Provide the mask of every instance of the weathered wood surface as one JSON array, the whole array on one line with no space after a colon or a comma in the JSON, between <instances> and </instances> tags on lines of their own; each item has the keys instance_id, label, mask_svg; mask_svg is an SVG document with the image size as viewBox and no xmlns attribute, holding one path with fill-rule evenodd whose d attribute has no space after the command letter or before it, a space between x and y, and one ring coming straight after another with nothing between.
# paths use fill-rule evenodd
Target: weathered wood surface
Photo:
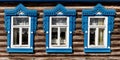
<instances>
[{"instance_id":1,"label":"weathered wood surface","mask_svg":"<svg viewBox=\"0 0 120 60\"><path fill-rule=\"evenodd\" d=\"M116 10L117 11L116 14L114 22L114 31L112 32L111 41L111 48L112 52L110 53L84 53L84 36L82 31L81 24L82 22L81 21L82 9L88 9L92 8L97 4L95 3L91 4L87 3L71 3L73 4L66 3L68 4L64 3L62 4L67 8L71 9L75 9L77 10L76 23L76 29L74 33L73 34L73 53L71 54L48 54L44 51L46 50L45 45L45 34L43 28L43 10L46 9L50 9L54 8L57 4L58 3L22 3L29 9L36 9L38 12L38 20L37 29L34 41L34 47L35 45L34 50L35 52L32 54L16 53L7 53L6 49L7 43L7 36L5 31L4 18L4 9L13 9L20 3L0 3L0 60L107 60L108 59L113 60L119 60L120 58L120 8L119 3L115 4L117 3L109 3L111 4L103 3L103 4L107 9L111 9L111 8Z\"/></svg>"}]
</instances>

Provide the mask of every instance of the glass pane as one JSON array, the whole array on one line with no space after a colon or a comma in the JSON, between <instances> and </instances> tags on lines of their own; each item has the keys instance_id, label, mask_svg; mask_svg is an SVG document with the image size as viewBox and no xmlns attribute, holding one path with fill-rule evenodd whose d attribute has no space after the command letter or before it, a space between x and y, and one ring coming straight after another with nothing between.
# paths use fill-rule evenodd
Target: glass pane
<instances>
[{"instance_id":1,"label":"glass pane","mask_svg":"<svg viewBox=\"0 0 120 60\"><path fill-rule=\"evenodd\" d=\"M98 40L99 38L98 45L103 45L103 41L104 35L104 29L99 29L99 35Z\"/></svg>"},{"instance_id":2,"label":"glass pane","mask_svg":"<svg viewBox=\"0 0 120 60\"><path fill-rule=\"evenodd\" d=\"M14 17L13 20L13 25L29 25L29 18L27 17Z\"/></svg>"},{"instance_id":3,"label":"glass pane","mask_svg":"<svg viewBox=\"0 0 120 60\"><path fill-rule=\"evenodd\" d=\"M67 39L66 34L66 28L60 28L60 45L66 45L66 37Z\"/></svg>"},{"instance_id":4,"label":"glass pane","mask_svg":"<svg viewBox=\"0 0 120 60\"><path fill-rule=\"evenodd\" d=\"M58 45L57 41L58 39L58 29L56 28L52 28L52 36L51 34L52 38L51 43L53 45Z\"/></svg>"},{"instance_id":5,"label":"glass pane","mask_svg":"<svg viewBox=\"0 0 120 60\"><path fill-rule=\"evenodd\" d=\"M22 28L22 45L28 45L28 28Z\"/></svg>"},{"instance_id":6,"label":"glass pane","mask_svg":"<svg viewBox=\"0 0 120 60\"><path fill-rule=\"evenodd\" d=\"M67 18L52 18L52 25L67 25Z\"/></svg>"},{"instance_id":7,"label":"glass pane","mask_svg":"<svg viewBox=\"0 0 120 60\"><path fill-rule=\"evenodd\" d=\"M104 25L104 18L90 18L90 25Z\"/></svg>"},{"instance_id":8,"label":"glass pane","mask_svg":"<svg viewBox=\"0 0 120 60\"><path fill-rule=\"evenodd\" d=\"M104 18L99 18L98 23L98 25L104 25Z\"/></svg>"},{"instance_id":9,"label":"glass pane","mask_svg":"<svg viewBox=\"0 0 120 60\"><path fill-rule=\"evenodd\" d=\"M88 44L92 45L95 45L95 31L96 29L95 28L91 28L90 31L90 35L89 40L90 38L90 43Z\"/></svg>"},{"instance_id":10,"label":"glass pane","mask_svg":"<svg viewBox=\"0 0 120 60\"><path fill-rule=\"evenodd\" d=\"M13 28L13 45L19 45L19 28Z\"/></svg>"},{"instance_id":11,"label":"glass pane","mask_svg":"<svg viewBox=\"0 0 120 60\"><path fill-rule=\"evenodd\" d=\"M97 25L98 21L98 19L96 18L90 18L90 25Z\"/></svg>"}]
</instances>

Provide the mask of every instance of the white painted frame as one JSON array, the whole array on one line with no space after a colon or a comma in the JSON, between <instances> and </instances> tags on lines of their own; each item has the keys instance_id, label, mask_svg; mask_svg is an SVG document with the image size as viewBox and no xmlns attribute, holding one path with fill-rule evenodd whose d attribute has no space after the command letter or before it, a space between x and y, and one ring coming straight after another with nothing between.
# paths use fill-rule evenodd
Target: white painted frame
<instances>
[{"instance_id":1,"label":"white painted frame","mask_svg":"<svg viewBox=\"0 0 120 60\"><path fill-rule=\"evenodd\" d=\"M106 48L107 47L107 43L108 37L107 39L108 27L108 17L106 16L89 16L88 19L88 48ZM104 23L104 25L100 25L94 26L96 25L90 25L90 18L105 18ZM103 45L98 45L98 28L103 28L104 30L104 36L103 41ZM96 28L95 35L95 45L89 45L90 41L89 36L90 38L90 33L89 35L90 31L90 28Z\"/></svg>"},{"instance_id":2,"label":"white painted frame","mask_svg":"<svg viewBox=\"0 0 120 60\"><path fill-rule=\"evenodd\" d=\"M69 48L69 17L65 16L52 16L50 17L49 28L49 48ZM53 27L59 28L58 29L58 33L60 33L60 29L62 26L62 28L66 27L67 30L66 35L66 40L67 38L66 42L66 46L64 45L60 45L60 44L60 40L59 41L57 40L58 45L59 44L58 46L55 46L51 45L51 36L52 30L51 32L52 28ZM52 18L67 18L67 25L52 25ZM61 39L60 38L59 36L58 39ZM57 35L60 36L60 34Z\"/></svg>"},{"instance_id":3,"label":"white painted frame","mask_svg":"<svg viewBox=\"0 0 120 60\"><path fill-rule=\"evenodd\" d=\"M31 26L30 28L31 24L31 17L27 16L12 16L11 19L11 48L30 48L30 32ZM29 18L29 25L13 25L13 19L14 17L23 18L27 18L25 17ZM20 38L19 39L19 45L13 45L13 35L14 31L13 33L13 28L19 28L19 34ZM28 45L22 45L22 28L28 28Z\"/></svg>"}]
</instances>

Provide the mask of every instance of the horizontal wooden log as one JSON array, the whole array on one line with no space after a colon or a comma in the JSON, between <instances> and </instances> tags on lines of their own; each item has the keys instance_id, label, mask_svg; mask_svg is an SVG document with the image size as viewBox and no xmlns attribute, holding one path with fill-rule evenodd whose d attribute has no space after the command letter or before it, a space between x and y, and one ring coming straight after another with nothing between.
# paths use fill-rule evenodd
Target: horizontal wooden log
<instances>
[{"instance_id":1,"label":"horizontal wooden log","mask_svg":"<svg viewBox=\"0 0 120 60\"><path fill-rule=\"evenodd\" d=\"M42 57L46 59L48 58L63 57L73 58L74 57L81 57L86 58L86 60L92 59L91 60L95 58L97 59L98 58L102 60L106 59L106 56L109 60L111 56L112 57L115 57L112 59L119 58L120 54L120 41L119 43L120 37L120 17L119 19L120 15L120 7L116 4L112 5L110 4L106 4L104 3L105 8L110 9L111 9L111 8L116 10L117 11L116 14L114 21L114 29L111 35L111 51L113 52L109 53L85 53L84 50L84 34L82 30L82 10L85 9L90 9L94 8L95 4L96 5L95 3L87 5L78 3L70 4L63 3L67 9L76 9L77 13L76 14L76 21L75 19L76 24L76 28L74 32L73 33L73 40L72 38L73 44L73 53L69 54L62 54L54 53L50 54L46 53L46 38L43 28L43 14L44 16L43 10L47 9L51 9L55 7L58 4L56 3L27 3L29 4L23 3L28 9L36 9L38 14L37 24L37 28L34 40L34 53L30 54L31 53L7 53L6 49L7 47L7 34L5 30L4 19L4 9L13 9L20 3L2 3L4 4L0 4L0 57L9 57L11 60L12 58L10 57L14 57L13 59L21 59L21 60L27 57L30 58L31 57L35 57L36 59L36 57L40 58ZM22 57L24 58L19 58ZM27 59L29 60L31 59Z\"/></svg>"}]
</instances>

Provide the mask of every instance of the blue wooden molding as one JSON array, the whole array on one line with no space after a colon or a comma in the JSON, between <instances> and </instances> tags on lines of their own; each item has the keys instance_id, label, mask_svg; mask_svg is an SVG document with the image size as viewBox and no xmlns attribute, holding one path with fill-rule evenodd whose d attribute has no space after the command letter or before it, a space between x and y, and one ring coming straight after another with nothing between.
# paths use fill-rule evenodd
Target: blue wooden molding
<instances>
[{"instance_id":1,"label":"blue wooden molding","mask_svg":"<svg viewBox=\"0 0 120 60\"><path fill-rule=\"evenodd\" d=\"M45 15L58 15L58 13L61 12L64 14L59 14L60 15L67 15L65 16L70 15L76 15L75 11L77 11L73 9L69 9L69 10L64 7L64 6L60 4L59 3L56 7L50 10L46 10L48 9L44 10Z\"/></svg>"},{"instance_id":2,"label":"blue wooden molding","mask_svg":"<svg viewBox=\"0 0 120 60\"><path fill-rule=\"evenodd\" d=\"M45 9L44 12L44 18L43 16L44 21L43 19L44 30L46 34L46 52L51 53L51 52L58 53L59 52L60 53L64 52L71 53L72 51L72 33L74 32L75 28L75 24L76 14L76 10L72 9L66 9L62 4L58 4L55 8L51 9ZM69 40L68 45L69 43L69 48L64 48L66 49L60 48L59 47L55 49L56 48L49 48L49 27L50 29L49 24L50 16L65 16L69 17L69 33L70 31L69 36Z\"/></svg>"},{"instance_id":3,"label":"blue wooden molding","mask_svg":"<svg viewBox=\"0 0 120 60\"><path fill-rule=\"evenodd\" d=\"M37 14L33 14L38 12L35 10L28 10L24 5L20 4L14 9L5 9L5 14L9 16L10 15L16 15L20 16L18 15L25 16L29 16L27 15L32 16L37 16ZM22 13L24 14L19 14Z\"/></svg>"},{"instance_id":4,"label":"blue wooden molding","mask_svg":"<svg viewBox=\"0 0 120 60\"><path fill-rule=\"evenodd\" d=\"M82 11L83 13L81 14L86 15L91 15L89 16L98 15L98 16L101 15L107 16L110 15L115 15L115 10L113 9L108 9L110 10L103 8L105 7L100 4L98 4L92 9L83 9ZM103 13L101 14L97 12L99 12ZM98 14L97 15L97 13L98 13Z\"/></svg>"},{"instance_id":5,"label":"blue wooden molding","mask_svg":"<svg viewBox=\"0 0 120 60\"><path fill-rule=\"evenodd\" d=\"M5 9L4 12L5 13L4 19L5 18L5 28L7 33L7 50L8 52L25 52L25 51L28 52L27 50L29 50L29 52L33 52L33 40L34 40L34 34L36 32L36 27L37 27L37 10L29 10L24 5L20 4L15 9ZM30 37L29 38L30 38L30 48L26 49L25 50L21 48L18 48L18 49L17 48L15 49L14 48L11 48L11 18L12 16L28 16L31 17L31 23L30 23L30 28L32 29L30 30ZM31 49L32 48L32 49ZM24 50L24 51L23 51Z\"/></svg>"},{"instance_id":6,"label":"blue wooden molding","mask_svg":"<svg viewBox=\"0 0 120 60\"><path fill-rule=\"evenodd\" d=\"M117 12L113 9L109 9L103 8L105 7L100 4L98 4L92 9L83 9L82 12L82 30L84 33L84 51L87 52L111 52L110 48L110 44L111 32L113 31L114 23L114 17L116 13ZM88 29L88 17L91 16L107 16L108 18L108 22L107 35L108 35L107 38L107 48L99 49L101 48L95 49L97 48L88 48L88 32L89 34Z\"/></svg>"}]
</instances>

